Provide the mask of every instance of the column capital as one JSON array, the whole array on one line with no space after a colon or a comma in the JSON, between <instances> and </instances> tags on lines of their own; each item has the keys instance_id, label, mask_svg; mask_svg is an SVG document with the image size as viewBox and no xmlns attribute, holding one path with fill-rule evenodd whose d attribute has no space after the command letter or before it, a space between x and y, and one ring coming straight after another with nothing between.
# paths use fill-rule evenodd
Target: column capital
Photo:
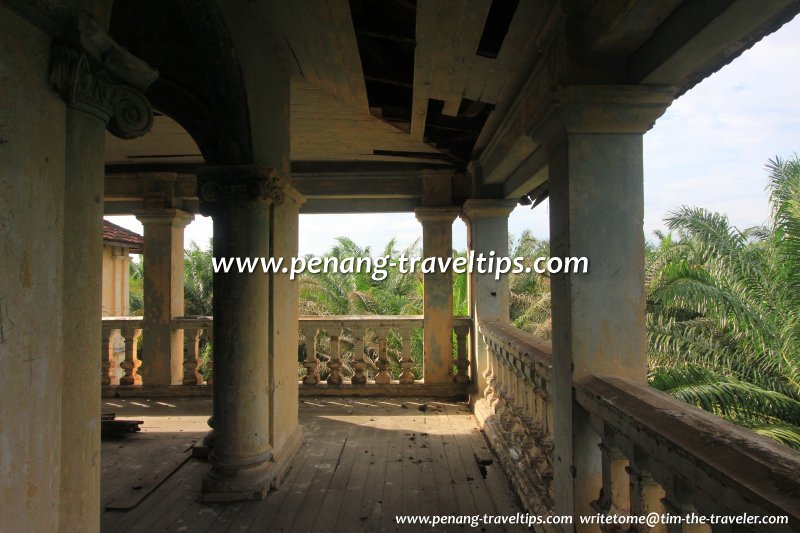
<instances>
[{"instance_id":1,"label":"column capital","mask_svg":"<svg viewBox=\"0 0 800 533\"><path fill-rule=\"evenodd\" d=\"M414 210L416 217L421 224L438 223L447 223L451 224L458 216L461 211L460 208L452 206L446 207L419 207Z\"/></svg>"},{"instance_id":2,"label":"column capital","mask_svg":"<svg viewBox=\"0 0 800 533\"><path fill-rule=\"evenodd\" d=\"M617 85L570 85L557 88L552 95L553 108L566 133L636 133L643 134L650 129L675 98L676 89L671 86Z\"/></svg>"},{"instance_id":3,"label":"column capital","mask_svg":"<svg viewBox=\"0 0 800 533\"><path fill-rule=\"evenodd\" d=\"M201 213L205 215L211 215L219 209L236 207L249 203L256 203L281 205L288 197L300 205L304 200L303 196L291 185L290 179L274 168L265 166L253 165L207 166L199 172L197 178Z\"/></svg>"},{"instance_id":4,"label":"column capital","mask_svg":"<svg viewBox=\"0 0 800 533\"><path fill-rule=\"evenodd\" d=\"M468 221L483 218L507 218L513 210L518 204L517 200L509 199L469 199L464 202L460 216L463 220Z\"/></svg>"},{"instance_id":5,"label":"column capital","mask_svg":"<svg viewBox=\"0 0 800 533\"><path fill-rule=\"evenodd\" d=\"M145 224L156 223L169 224L175 227L184 228L194 220L194 214L179 209L171 208L166 208L162 209L145 209L136 211L133 213L139 221Z\"/></svg>"},{"instance_id":6,"label":"column capital","mask_svg":"<svg viewBox=\"0 0 800 533\"><path fill-rule=\"evenodd\" d=\"M57 44L53 46L49 78L51 86L65 101L72 108L89 114L96 117L103 122L110 133L123 139L132 139L143 135L150 131L153 121L153 112L149 101L142 93L154 80L158 73L140 61L133 66L126 65L134 60L129 54L125 55L114 47L102 56L102 63L88 53L78 48L62 44ZM129 75L131 69L137 69L142 72L137 76ZM131 84L130 79L138 79L137 86Z\"/></svg>"}]
</instances>

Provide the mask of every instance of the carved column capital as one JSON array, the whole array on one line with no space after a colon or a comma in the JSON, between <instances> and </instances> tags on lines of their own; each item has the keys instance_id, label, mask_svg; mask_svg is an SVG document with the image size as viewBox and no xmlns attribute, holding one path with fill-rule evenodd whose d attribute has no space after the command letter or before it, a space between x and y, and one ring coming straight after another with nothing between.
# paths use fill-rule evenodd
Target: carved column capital
<instances>
[{"instance_id":1,"label":"carved column capital","mask_svg":"<svg viewBox=\"0 0 800 533\"><path fill-rule=\"evenodd\" d=\"M259 203L281 205L285 200L287 196L293 196L297 193L291 186L290 180L276 169L270 167L253 165L236 165L234 166L223 166L207 167L198 172L198 195L200 202L200 211L203 215L211 216L220 209L233 208L251 203Z\"/></svg>"},{"instance_id":2,"label":"carved column capital","mask_svg":"<svg viewBox=\"0 0 800 533\"><path fill-rule=\"evenodd\" d=\"M50 73L50 84L71 107L93 115L105 123L109 132L118 137L125 139L131 139L144 135L151 129L153 121L152 107L146 97L137 89L120 81L112 74L112 70L96 63L85 53L75 48L62 44L53 46Z\"/></svg>"}]
</instances>

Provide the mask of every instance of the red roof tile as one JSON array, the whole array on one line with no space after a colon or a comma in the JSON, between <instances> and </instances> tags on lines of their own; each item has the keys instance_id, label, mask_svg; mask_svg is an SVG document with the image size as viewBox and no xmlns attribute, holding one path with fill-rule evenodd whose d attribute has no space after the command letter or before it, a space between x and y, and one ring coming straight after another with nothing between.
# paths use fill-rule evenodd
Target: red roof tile
<instances>
[{"instance_id":1,"label":"red roof tile","mask_svg":"<svg viewBox=\"0 0 800 533\"><path fill-rule=\"evenodd\" d=\"M103 224L103 238L104 242L115 243L124 245L127 244L132 248L141 249L143 242L143 238L138 234L114 224L104 219Z\"/></svg>"}]
</instances>

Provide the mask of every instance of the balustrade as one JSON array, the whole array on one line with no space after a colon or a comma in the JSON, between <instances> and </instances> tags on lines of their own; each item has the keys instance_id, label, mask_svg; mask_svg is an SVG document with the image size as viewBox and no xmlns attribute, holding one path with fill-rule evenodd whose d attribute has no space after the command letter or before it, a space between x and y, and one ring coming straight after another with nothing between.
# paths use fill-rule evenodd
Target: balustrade
<instances>
[{"instance_id":1,"label":"balustrade","mask_svg":"<svg viewBox=\"0 0 800 533\"><path fill-rule=\"evenodd\" d=\"M788 516L789 524L763 526L751 524L741 530L800 531L800 455L787 447L707 412L688 405L648 386L616 378L590 376L575 383L575 400L590 416L600 442L598 452L602 467L602 487L594 504L598 512L611 515L646 515L654 512L660 514L709 516ZM682 531L711 532L710 524L683 524ZM642 527L641 531L670 531L667 525L660 524L652 529ZM740 530L736 527L716 525L713 530Z\"/></svg>"},{"instance_id":2,"label":"balustrade","mask_svg":"<svg viewBox=\"0 0 800 533\"><path fill-rule=\"evenodd\" d=\"M104 317L102 323L101 382L103 386L129 387L142 385L142 379L138 372L143 362L139 359L139 342L143 333L142 324L142 317ZM206 380L201 373L201 356L203 344L212 342L213 322L212 317L180 317L173 320L172 325L173 329L183 329L184 333L183 385L200 385L213 383L210 374L212 368L210 360L206 362L205 374L210 376ZM124 344L124 357L118 358L119 343L115 344L118 339Z\"/></svg>"},{"instance_id":3,"label":"balustrade","mask_svg":"<svg viewBox=\"0 0 800 533\"><path fill-rule=\"evenodd\" d=\"M324 381L329 385L399 384L406 385L418 383L423 373L422 361L414 358L415 342L421 347L422 337L413 333L423 327L423 318L418 316L305 316L299 318L299 359L304 370L300 381L305 385L316 385ZM148 361L145 353L143 363L138 359L138 345L142 332L142 317L109 317L103 319L102 382L104 386L128 387L143 384L138 369ZM193 386L213 383L213 358L203 361L205 368L201 374L201 355L205 345L213 341L213 319L209 317L179 317L172 320L172 328L184 330L184 351L182 385ZM454 317L455 353L453 360L453 379L455 383L470 384L470 364L467 338L471 329L471 319L467 317ZM120 360L121 345L114 348L115 339L124 340L124 358Z\"/></svg>"},{"instance_id":4,"label":"balustrade","mask_svg":"<svg viewBox=\"0 0 800 533\"><path fill-rule=\"evenodd\" d=\"M475 413L483 424L485 432L499 456L525 506L532 512L543 514L550 513L553 501L553 431L552 406L549 400L552 352L548 343L510 325L496 322L482 322L478 328L487 348L487 363L484 375L487 384L483 392L483 397L476 402Z\"/></svg>"},{"instance_id":5,"label":"balustrade","mask_svg":"<svg viewBox=\"0 0 800 533\"><path fill-rule=\"evenodd\" d=\"M422 316L304 316L299 318L301 364L305 370L301 380L304 385L313 386L321 383L325 373L327 385L363 385L369 383L381 385L395 384L402 385L418 383L423 373L422 362L414 359L414 342L421 344L421 336L414 337L414 331L423 329L423 320ZM470 365L467 340L471 327L471 319L467 317L455 317L454 324L456 355L453 360L454 368L453 382L465 384L470 382Z\"/></svg>"}]
</instances>

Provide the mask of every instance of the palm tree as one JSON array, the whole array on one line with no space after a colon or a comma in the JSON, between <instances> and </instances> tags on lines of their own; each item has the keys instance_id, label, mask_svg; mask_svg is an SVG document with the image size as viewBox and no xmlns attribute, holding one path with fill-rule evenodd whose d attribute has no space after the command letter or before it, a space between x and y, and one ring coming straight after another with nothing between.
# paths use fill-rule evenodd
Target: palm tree
<instances>
[{"instance_id":1,"label":"palm tree","mask_svg":"<svg viewBox=\"0 0 800 533\"><path fill-rule=\"evenodd\" d=\"M550 281L547 275L534 272L509 274L510 296L510 317L515 327L530 332L539 337L547 339L551 338L550 295ZM535 238L529 230L525 230L517 239L511 238L509 243L510 257L525 257L525 267L532 267L535 260L540 257L549 257L549 241Z\"/></svg>"},{"instance_id":2,"label":"palm tree","mask_svg":"<svg viewBox=\"0 0 800 533\"><path fill-rule=\"evenodd\" d=\"M141 257L137 260L132 260L129 266L129 315L134 316L141 316L143 313L143 289L144 277L143 262Z\"/></svg>"},{"instance_id":3,"label":"palm tree","mask_svg":"<svg viewBox=\"0 0 800 533\"><path fill-rule=\"evenodd\" d=\"M346 273L329 271L312 274L307 272L300 277L300 313L308 315L414 315L422 313L422 277L417 273L401 272L399 268L387 266L385 279L374 279L372 273L364 271ZM321 258L335 258L340 264L346 258L361 258L372 257L371 247L361 247L347 237L338 237L333 248ZM346 330L341 338L341 355L344 365L342 370L345 375L352 373L351 363L356 356L363 356L353 352L354 342L351 332ZM386 246L381 255L397 261L400 256L414 257L419 255L419 244L417 240L404 250L398 250L394 238ZM401 357L401 339L392 332L387 343L392 375L400 375L398 363ZM422 361L422 331L414 330L412 334L412 355L415 360L415 371L417 379L421 377ZM327 351L327 336L322 335L318 338L320 351ZM375 344L375 332L367 332L367 344ZM324 378L327 369L322 363L319 369Z\"/></svg>"},{"instance_id":4,"label":"palm tree","mask_svg":"<svg viewBox=\"0 0 800 533\"><path fill-rule=\"evenodd\" d=\"M212 241L210 240L206 249L201 249L195 242L191 242L188 248L184 253L184 307L186 316L211 316L213 312L213 290Z\"/></svg>"},{"instance_id":5,"label":"palm tree","mask_svg":"<svg viewBox=\"0 0 800 533\"><path fill-rule=\"evenodd\" d=\"M731 226L724 215L697 208L681 207L668 216L667 225L678 236L659 234L659 245L649 249L647 255L649 362L650 384L679 398L796 448L800 448L800 259L800 159L785 162L777 159L768 163L772 215L768 225L741 231Z\"/></svg>"}]
</instances>

